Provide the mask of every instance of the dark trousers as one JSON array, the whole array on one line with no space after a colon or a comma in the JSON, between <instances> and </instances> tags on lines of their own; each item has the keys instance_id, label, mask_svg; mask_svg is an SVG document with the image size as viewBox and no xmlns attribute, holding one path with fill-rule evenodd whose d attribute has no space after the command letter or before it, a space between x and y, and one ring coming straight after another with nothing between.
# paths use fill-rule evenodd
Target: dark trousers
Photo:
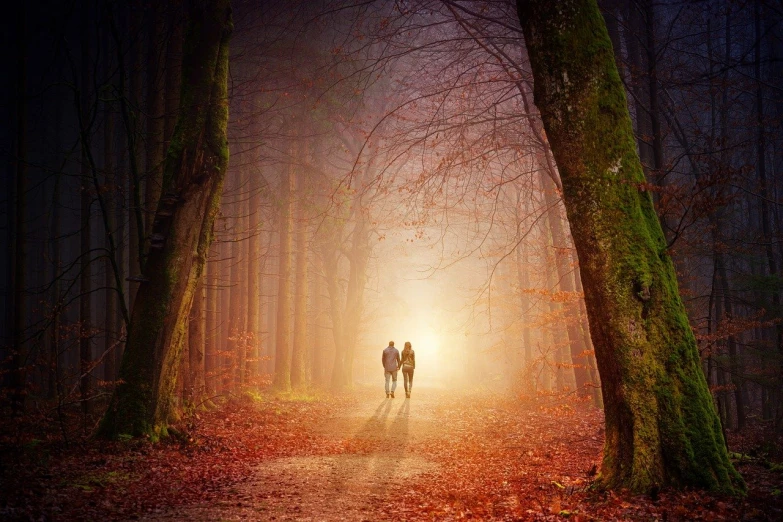
<instances>
[{"instance_id":1,"label":"dark trousers","mask_svg":"<svg viewBox=\"0 0 783 522\"><path fill-rule=\"evenodd\" d=\"M407 368L403 366L402 372L404 379L404 384L406 393L410 393L412 388L412 384L414 372L414 368Z\"/></svg>"}]
</instances>

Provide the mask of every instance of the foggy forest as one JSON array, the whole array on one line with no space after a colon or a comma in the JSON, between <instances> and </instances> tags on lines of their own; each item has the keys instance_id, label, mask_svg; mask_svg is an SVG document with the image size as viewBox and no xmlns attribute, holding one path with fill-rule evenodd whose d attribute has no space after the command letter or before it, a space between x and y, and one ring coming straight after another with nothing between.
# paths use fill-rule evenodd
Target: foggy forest
<instances>
[{"instance_id":1,"label":"foggy forest","mask_svg":"<svg viewBox=\"0 0 783 522\"><path fill-rule=\"evenodd\" d=\"M0 107L0 242L0 520L571 520L783 520L783 4L776 0L46 0L12 3L2 21L4 77Z\"/></svg>"}]
</instances>

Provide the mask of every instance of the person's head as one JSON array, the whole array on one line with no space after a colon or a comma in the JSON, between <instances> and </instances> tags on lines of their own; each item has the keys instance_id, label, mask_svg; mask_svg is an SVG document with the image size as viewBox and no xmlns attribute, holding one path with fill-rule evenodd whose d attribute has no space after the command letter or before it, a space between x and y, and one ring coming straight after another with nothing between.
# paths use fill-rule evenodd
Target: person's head
<instances>
[{"instance_id":1,"label":"person's head","mask_svg":"<svg viewBox=\"0 0 783 522\"><path fill-rule=\"evenodd\" d=\"M411 349L412 347L411 343L409 342L405 342L404 349Z\"/></svg>"},{"instance_id":2,"label":"person's head","mask_svg":"<svg viewBox=\"0 0 783 522\"><path fill-rule=\"evenodd\" d=\"M394 346L394 341L389 341L389 346L393 346L392 347Z\"/></svg>"}]
</instances>

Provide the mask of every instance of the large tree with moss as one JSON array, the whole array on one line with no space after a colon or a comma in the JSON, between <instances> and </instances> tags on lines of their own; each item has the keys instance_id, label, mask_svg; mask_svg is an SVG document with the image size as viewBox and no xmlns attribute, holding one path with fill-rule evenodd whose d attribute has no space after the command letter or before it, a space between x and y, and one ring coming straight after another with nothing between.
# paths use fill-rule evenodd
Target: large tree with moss
<instances>
[{"instance_id":1,"label":"large tree with moss","mask_svg":"<svg viewBox=\"0 0 783 522\"><path fill-rule=\"evenodd\" d=\"M678 292L676 276L637 154L623 87L616 67L609 37L595 0L518 0L518 9L534 79L534 94L562 180L563 197L578 255L591 331L601 378L605 408L606 436L601 481L604 486L642 492L665 486L692 486L727 492L740 492L745 486L728 458L719 420L701 368L696 343Z\"/></svg>"},{"instance_id":2,"label":"large tree with moss","mask_svg":"<svg viewBox=\"0 0 783 522\"><path fill-rule=\"evenodd\" d=\"M100 428L100 435L115 438L118 434L163 436L174 412L172 404L189 314L195 290L202 273L220 200L228 159L227 134L228 106L227 101L228 45L233 26L229 0L189 0L188 5L188 27L183 48L180 105L176 126L166 157L161 199L158 205L150 238L150 250L143 269L143 278L134 304L118 385Z\"/></svg>"}]
</instances>

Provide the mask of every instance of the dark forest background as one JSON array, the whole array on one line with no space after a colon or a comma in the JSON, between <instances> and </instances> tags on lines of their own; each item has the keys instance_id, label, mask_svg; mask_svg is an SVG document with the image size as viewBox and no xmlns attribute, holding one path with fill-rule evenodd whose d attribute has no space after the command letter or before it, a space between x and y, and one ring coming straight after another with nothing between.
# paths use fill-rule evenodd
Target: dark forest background
<instances>
[{"instance_id":1,"label":"dark forest background","mask_svg":"<svg viewBox=\"0 0 783 522\"><path fill-rule=\"evenodd\" d=\"M443 337L460 354L458 374L468 368L523 395L572 392L600 406L600 393L575 257L560 198L558 177L532 101L531 76L513 4L504 1L288 2L235 0L229 86L231 159L205 275L194 299L178 387L179 407L186 410L231 394L254 393L273 384L283 389L342 388L364 380L363 366L387 340L373 337L372 324L381 322L395 287L388 258L404 242L407 256L425 259L423 272L437 279L439 300L463 303L449 314ZM161 197L162 168L178 109L183 28L181 3L88 1L17 3L3 20L4 75L1 110L0 287L0 383L5 400L21 392L26 412L51 421L65 438L93 430L116 384L127 324L147 253L158 246L151 219ZM606 0L601 3L634 122L638 148L676 267L705 372L725 429L741 430L753 420L783 428L783 214L783 4L775 0L732 1Z\"/></svg>"}]
</instances>

